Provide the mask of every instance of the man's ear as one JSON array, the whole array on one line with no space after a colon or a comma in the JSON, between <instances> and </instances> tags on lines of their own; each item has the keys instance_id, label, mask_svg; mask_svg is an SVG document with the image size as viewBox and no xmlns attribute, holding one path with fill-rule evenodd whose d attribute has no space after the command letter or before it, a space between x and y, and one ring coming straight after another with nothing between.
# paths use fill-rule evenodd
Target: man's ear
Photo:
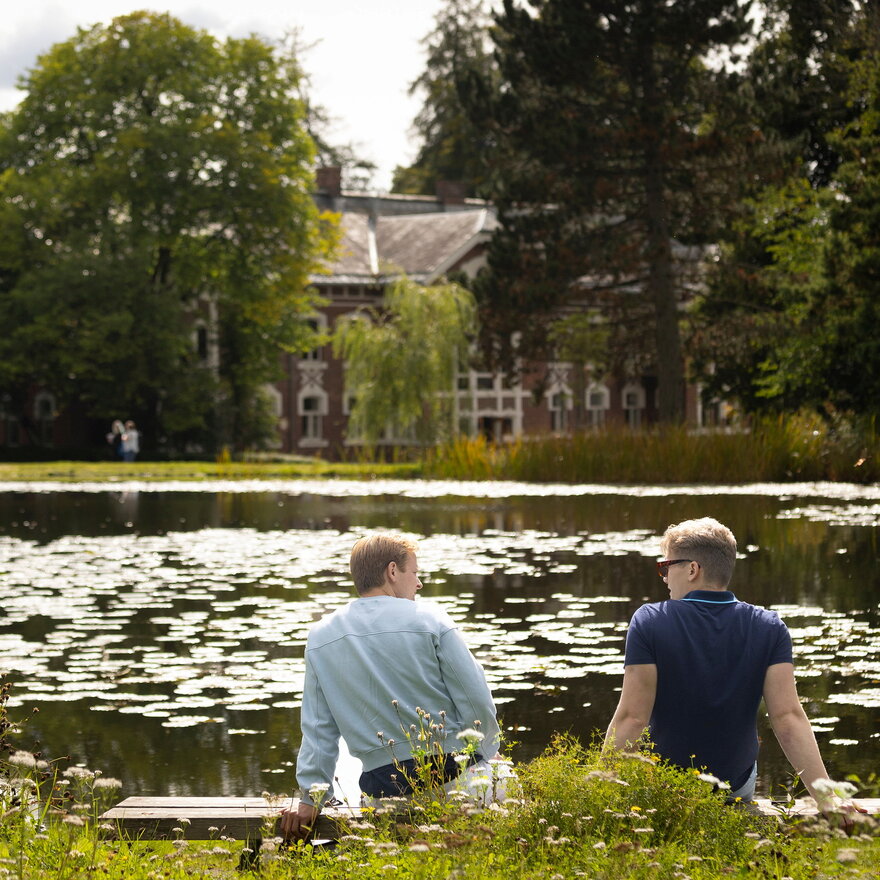
<instances>
[{"instance_id":1,"label":"man's ear","mask_svg":"<svg viewBox=\"0 0 880 880\"><path fill-rule=\"evenodd\" d=\"M386 568L386 578L389 582L396 578L398 570L397 563L393 561L388 564Z\"/></svg>"}]
</instances>

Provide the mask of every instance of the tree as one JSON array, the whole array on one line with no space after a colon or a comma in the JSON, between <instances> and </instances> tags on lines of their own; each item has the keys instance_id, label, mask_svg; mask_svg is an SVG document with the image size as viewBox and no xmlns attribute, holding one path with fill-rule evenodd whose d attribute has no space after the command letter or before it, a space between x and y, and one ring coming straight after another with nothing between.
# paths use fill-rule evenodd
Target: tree
<instances>
[{"instance_id":1,"label":"tree","mask_svg":"<svg viewBox=\"0 0 880 880\"><path fill-rule=\"evenodd\" d=\"M706 57L741 44L748 32L748 5L734 0L682 0L673 4L648 0L533 0L522 6L506 0L492 30L501 85L472 73L460 80L460 92L473 122L482 121L491 140L489 181L485 191L497 204L501 227L490 246L489 272L477 288L485 349L491 362L510 368L518 357L549 357L546 328L561 306L608 309L616 315L608 330L618 361L644 350L657 377L659 417L670 423L683 419L684 370L678 310L691 282L692 254L676 247L675 239L692 245L711 241L756 138L731 99L737 82L734 74L707 66Z\"/></svg>"},{"instance_id":2,"label":"tree","mask_svg":"<svg viewBox=\"0 0 880 880\"><path fill-rule=\"evenodd\" d=\"M479 119L471 119L462 104L456 84L461 79L476 73L487 81L493 78L495 68L490 49L489 22L482 0L451 0L436 16L434 28L423 41L427 51L426 69L410 86L410 95L421 93L424 97L423 105L413 123L413 130L420 142L417 158L410 167L396 167L392 183L392 191L432 195L438 181L453 181L463 184L467 195L478 195L484 179L484 152L486 148L486 128Z\"/></svg>"},{"instance_id":3,"label":"tree","mask_svg":"<svg viewBox=\"0 0 880 880\"><path fill-rule=\"evenodd\" d=\"M372 444L384 439L396 439L413 435L424 445L453 436L456 432L454 405L457 373L466 361L470 342L475 332L476 305L471 294L458 284L446 283L424 287L403 276L387 290L382 307L344 316L337 323L333 343L336 356L346 359L346 390L355 400L349 419L349 434Z\"/></svg>"},{"instance_id":4,"label":"tree","mask_svg":"<svg viewBox=\"0 0 880 880\"><path fill-rule=\"evenodd\" d=\"M304 128L304 111L294 95L301 74L295 59L252 37L221 42L166 15L135 13L83 31L50 49L20 83L26 94L19 107L4 118L0 135L0 347L0 384L19 390L38 384L55 393L60 403L98 418L134 416L148 439L174 442L207 437L243 445L264 384L277 376L279 352L308 348L310 331L302 316L315 307L307 279L332 239L331 228L320 220L309 194L314 147ZM203 325L208 351L198 352L192 338Z\"/></svg>"},{"instance_id":5,"label":"tree","mask_svg":"<svg viewBox=\"0 0 880 880\"><path fill-rule=\"evenodd\" d=\"M745 411L811 409L873 415L880 413L880 387L875 378L880 370L880 347L876 330L880 321L875 294L880 278L880 222L876 206L880 188L880 25L877 10L866 3L824 35L810 69L816 82L803 82L810 95L828 89L827 83L842 83L840 93L818 102L802 130L811 136L799 138L799 156L787 181L764 188L737 226L735 237L724 249L706 295L698 300L694 315L694 363L712 395L738 398ZM786 43L785 33L774 39Z\"/></svg>"}]
</instances>

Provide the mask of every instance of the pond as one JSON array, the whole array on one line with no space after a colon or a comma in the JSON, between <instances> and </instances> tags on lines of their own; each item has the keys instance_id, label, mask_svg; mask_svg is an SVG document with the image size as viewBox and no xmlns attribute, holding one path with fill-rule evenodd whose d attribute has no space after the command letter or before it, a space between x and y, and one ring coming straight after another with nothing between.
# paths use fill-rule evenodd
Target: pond
<instances>
[{"instance_id":1,"label":"pond","mask_svg":"<svg viewBox=\"0 0 880 880\"><path fill-rule=\"evenodd\" d=\"M20 743L123 779L123 794L242 795L293 790L306 634L311 623L351 598L347 559L354 540L372 529L393 528L420 540L419 568L428 574L420 600L436 601L461 623L467 640L486 670L515 759L527 760L544 750L556 730L588 739L607 726L620 690L626 621L641 603L667 598L654 566L660 534L671 521L712 514L734 530L741 549L732 587L740 598L777 610L792 631L800 691L832 776L867 775L880 767L880 576L876 528L880 518L880 488L834 484L633 488L492 483L337 481L106 484L5 484L0 492L0 666L13 682L13 716L28 717ZM790 770L763 718L759 794L778 793L790 778Z\"/></svg>"}]
</instances>

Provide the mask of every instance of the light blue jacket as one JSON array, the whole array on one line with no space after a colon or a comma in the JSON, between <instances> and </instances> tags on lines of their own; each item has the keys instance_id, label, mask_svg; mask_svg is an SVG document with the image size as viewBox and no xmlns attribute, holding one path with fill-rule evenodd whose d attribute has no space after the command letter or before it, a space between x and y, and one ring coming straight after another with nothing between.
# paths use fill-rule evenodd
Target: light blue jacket
<instances>
[{"instance_id":1,"label":"light blue jacket","mask_svg":"<svg viewBox=\"0 0 880 880\"><path fill-rule=\"evenodd\" d=\"M360 597L319 621L310 631L305 652L306 668L301 718L302 740L297 763L297 779L303 802L310 803L309 790L315 783L332 785L341 734L353 756L361 760L365 771L412 757L413 751L426 744L418 741L418 733L433 723L444 727L434 732L434 739L446 753L464 748L456 734L479 721L484 740L478 750L487 758L496 753L499 737L495 707L482 668L470 653L452 619L434 604L421 600L412 601L388 596ZM431 716L427 724L418 716L417 707Z\"/></svg>"}]
</instances>

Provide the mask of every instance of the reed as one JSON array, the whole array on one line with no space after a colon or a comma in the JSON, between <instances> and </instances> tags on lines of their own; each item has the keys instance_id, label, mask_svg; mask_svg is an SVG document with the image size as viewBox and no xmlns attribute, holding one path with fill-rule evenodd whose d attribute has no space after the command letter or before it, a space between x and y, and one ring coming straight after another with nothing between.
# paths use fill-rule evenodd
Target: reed
<instances>
[{"instance_id":1,"label":"reed","mask_svg":"<svg viewBox=\"0 0 880 880\"><path fill-rule=\"evenodd\" d=\"M813 416L796 415L756 421L749 430L698 432L679 426L636 431L619 427L568 435L529 437L510 444L494 444L482 438L463 437L427 453L424 464L424 476L449 479L506 479L539 482L645 484L726 483L834 480L869 483L880 478L880 446L873 424L830 423Z\"/></svg>"}]
</instances>

